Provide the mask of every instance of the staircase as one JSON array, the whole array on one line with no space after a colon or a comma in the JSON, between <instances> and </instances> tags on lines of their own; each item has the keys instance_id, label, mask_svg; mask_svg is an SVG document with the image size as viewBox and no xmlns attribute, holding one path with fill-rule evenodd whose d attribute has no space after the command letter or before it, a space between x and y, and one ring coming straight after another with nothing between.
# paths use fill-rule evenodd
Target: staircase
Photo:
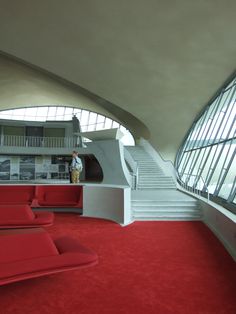
<instances>
[{"instance_id":1,"label":"staircase","mask_svg":"<svg viewBox=\"0 0 236 314\"><path fill-rule=\"evenodd\" d=\"M171 189L172 190L166 189L167 190L143 191L132 191L131 199L132 215L133 220L186 220L201 220L202 216L199 202L195 199L179 191Z\"/></svg>"},{"instance_id":2,"label":"staircase","mask_svg":"<svg viewBox=\"0 0 236 314\"><path fill-rule=\"evenodd\" d=\"M133 147L126 147L133 159L137 164L138 170L136 190L132 190L131 198L132 216L133 220L190 220L201 220L202 216L201 209L198 201L194 198L184 193L177 190L174 179L166 174L164 172L154 159L140 146L135 146Z\"/></svg>"},{"instance_id":3,"label":"staircase","mask_svg":"<svg viewBox=\"0 0 236 314\"><path fill-rule=\"evenodd\" d=\"M137 188L138 190L159 189L176 189L175 183L172 177L165 175L161 168L159 166L148 153L143 150L142 147L137 146L127 147L134 160L138 165L138 178L137 183L138 181Z\"/></svg>"}]
</instances>

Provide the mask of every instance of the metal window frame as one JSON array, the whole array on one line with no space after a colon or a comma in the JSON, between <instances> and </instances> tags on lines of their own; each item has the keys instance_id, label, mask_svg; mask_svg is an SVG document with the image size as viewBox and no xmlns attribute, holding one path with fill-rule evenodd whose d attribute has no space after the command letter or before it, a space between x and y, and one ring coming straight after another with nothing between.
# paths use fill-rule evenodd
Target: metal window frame
<instances>
[{"instance_id":1,"label":"metal window frame","mask_svg":"<svg viewBox=\"0 0 236 314\"><path fill-rule=\"evenodd\" d=\"M231 155L231 148L236 136L236 132L231 135L232 129L234 130L236 119L234 118L228 127L234 109L236 104L236 71L234 71L227 81L226 81L201 111L194 121L191 127L184 138L176 155L175 164L179 182L184 186L189 186L188 184L194 173L194 184L190 187L197 189L199 181L206 169L207 161L212 151L213 147L216 147L214 155L210 163L208 171L204 174L206 185L198 192L206 195L206 191L216 170L219 165L220 158L222 153L225 148L225 145L229 144L226 155L224 159L217 177L217 182L213 193L211 193L213 197L219 199L219 194L234 160L236 149L236 147ZM235 179L227 199L222 198L222 200L232 204L236 194L236 179ZM215 115L223 113L220 122L215 119ZM190 140L194 131L195 132L194 139ZM214 139L210 139L212 134L214 134ZM227 129L227 134L222 138ZM233 106L229 107L233 100ZM227 93L225 99L222 97ZM222 110L225 106L227 110ZM204 148L204 151L201 155L201 153ZM209 110L211 111L209 115Z\"/></svg>"}]
</instances>

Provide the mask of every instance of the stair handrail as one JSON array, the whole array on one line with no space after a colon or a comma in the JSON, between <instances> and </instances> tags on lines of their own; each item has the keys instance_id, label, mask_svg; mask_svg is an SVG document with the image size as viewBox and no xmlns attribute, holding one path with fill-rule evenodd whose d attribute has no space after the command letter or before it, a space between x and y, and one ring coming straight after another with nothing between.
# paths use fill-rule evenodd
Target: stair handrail
<instances>
[{"instance_id":1,"label":"stair handrail","mask_svg":"<svg viewBox=\"0 0 236 314\"><path fill-rule=\"evenodd\" d=\"M137 164L136 171L134 175L135 175L135 190L139 189L138 188L139 180L138 181L139 177L139 171L138 162Z\"/></svg>"},{"instance_id":2,"label":"stair handrail","mask_svg":"<svg viewBox=\"0 0 236 314\"><path fill-rule=\"evenodd\" d=\"M207 199L209 203L210 198L210 194L209 189L202 175L200 175L200 176L196 174L197 175L185 173L182 173L182 175L188 175L190 177L197 177L201 180L202 180L203 185L205 190L207 193ZM183 182L181 179L181 183L183 183L184 188L189 191L195 194L199 195L201 194L201 190L199 190L193 185L192 187L187 184L187 182Z\"/></svg>"},{"instance_id":3,"label":"stair handrail","mask_svg":"<svg viewBox=\"0 0 236 314\"><path fill-rule=\"evenodd\" d=\"M138 164L133 158L133 157L126 147L124 147L124 156L125 160L128 164L131 170L130 174L132 177L132 188L136 190L137 190L138 186L138 174L139 170L138 168Z\"/></svg>"}]
</instances>

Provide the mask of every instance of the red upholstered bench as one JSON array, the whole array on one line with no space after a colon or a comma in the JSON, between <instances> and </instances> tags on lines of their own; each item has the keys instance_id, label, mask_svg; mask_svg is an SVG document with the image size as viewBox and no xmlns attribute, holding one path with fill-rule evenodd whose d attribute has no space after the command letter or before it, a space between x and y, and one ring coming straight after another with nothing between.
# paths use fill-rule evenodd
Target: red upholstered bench
<instances>
[{"instance_id":1,"label":"red upholstered bench","mask_svg":"<svg viewBox=\"0 0 236 314\"><path fill-rule=\"evenodd\" d=\"M31 185L8 185L6 186L0 185L0 204L28 204L35 208L70 208L83 209L83 187L76 185L39 185L35 186Z\"/></svg>"},{"instance_id":2,"label":"red upholstered bench","mask_svg":"<svg viewBox=\"0 0 236 314\"><path fill-rule=\"evenodd\" d=\"M82 208L83 206L83 202L82 198L83 194L83 188L82 186L64 185L63 186L59 185L50 185L46 186L45 184L44 186L38 185L40 186L36 186L35 197L35 199L32 204L32 207L71 207Z\"/></svg>"},{"instance_id":3,"label":"red upholstered bench","mask_svg":"<svg viewBox=\"0 0 236 314\"><path fill-rule=\"evenodd\" d=\"M98 259L96 253L95 253L81 245L77 240L69 237L60 237L53 240L47 232L40 228L35 228L33 229L1 230L0 233L0 285L6 284L27 279L75 269L90 266L96 264Z\"/></svg>"},{"instance_id":4,"label":"red upholstered bench","mask_svg":"<svg viewBox=\"0 0 236 314\"><path fill-rule=\"evenodd\" d=\"M48 226L52 225L54 220L54 214L50 212L32 211L30 206L26 204L17 205L15 204L5 204L7 205L0 204L0 229L5 228L29 227Z\"/></svg>"},{"instance_id":5,"label":"red upholstered bench","mask_svg":"<svg viewBox=\"0 0 236 314\"><path fill-rule=\"evenodd\" d=\"M27 204L31 204L32 200L33 200L35 191L35 187L34 186L26 185L0 185L0 204Z\"/></svg>"}]
</instances>

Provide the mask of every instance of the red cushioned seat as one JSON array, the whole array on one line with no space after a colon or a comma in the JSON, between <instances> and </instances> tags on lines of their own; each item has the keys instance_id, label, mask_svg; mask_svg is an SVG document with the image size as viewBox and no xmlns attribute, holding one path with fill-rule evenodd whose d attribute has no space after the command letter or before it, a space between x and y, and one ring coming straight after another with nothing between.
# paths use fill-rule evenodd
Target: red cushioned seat
<instances>
[{"instance_id":1,"label":"red cushioned seat","mask_svg":"<svg viewBox=\"0 0 236 314\"><path fill-rule=\"evenodd\" d=\"M32 200L33 200L35 191L35 187L34 186L26 185L8 185L6 186L0 186L0 203L4 204L8 203L9 204L31 204Z\"/></svg>"},{"instance_id":2,"label":"red cushioned seat","mask_svg":"<svg viewBox=\"0 0 236 314\"><path fill-rule=\"evenodd\" d=\"M14 228L18 227L23 228L28 227L49 226L53 224L54 218L54 214L50 212L32 211L30 206L26 204L18 205L11 205L7 204L5 205L1 204L0 207L0 229L5 228Z\"/></svg>"},{"instance_id":3,"label":"red cushioned seat","mask_svg":"<svg viewBox=\"0 0 236 314\"><path fill-rule=\"evenodd\" d=\"M36 189L35 198L32 204L33 207L73 207L82 208L83 206L82 199L83 191L83 187L81 186L70 186L72 185L67 186L63 185L63 186L58 185L56 186L45 186L41 185L43 186L37 186Z\"/></svg>"},{"instance_id":4,"label":"red cushioned seat","mask_svg":"<svg viewBox=\"0 0 236 314\"><path fill-rule=\"evenodd\" d=\"M2 230L0 232L0 285L8 284L9 283L56 273L94 265L96 264L98 259L97 254L82 245L75 239L68 237L60 237L53 240L47 232L40 228L36 228L32 229Z\"/></svg>"}]
</instances>

